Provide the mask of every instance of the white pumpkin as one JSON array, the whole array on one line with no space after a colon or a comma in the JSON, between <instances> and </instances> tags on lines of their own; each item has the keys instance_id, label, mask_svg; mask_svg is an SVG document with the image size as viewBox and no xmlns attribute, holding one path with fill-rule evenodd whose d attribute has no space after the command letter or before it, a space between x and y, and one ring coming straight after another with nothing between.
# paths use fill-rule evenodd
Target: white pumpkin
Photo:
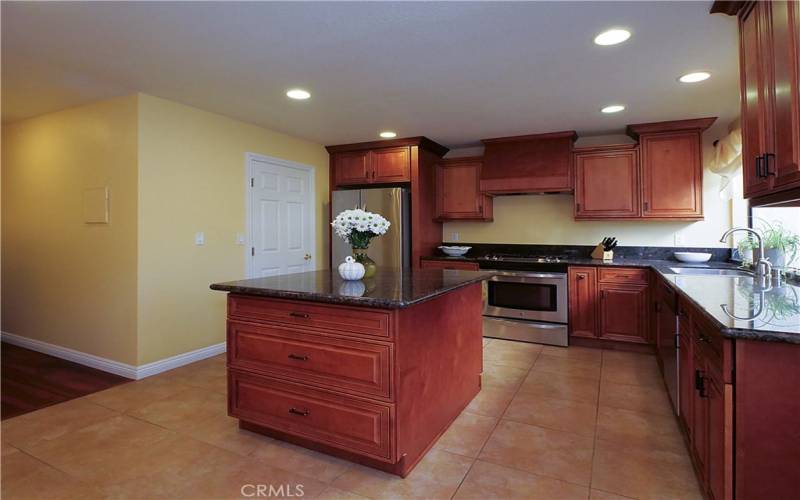
<instances>
[{"instance_id":1,"label":"white pumpkin","mask_svg":"<svg viewBox=\"0 0 800 500\"><path fill-rule=\"evenodd\" d=\"M349 281L360 280L365 275L365 267L360 263L356 262L352 256L347 256L344 263L341 263L338 268L339 273L342 278Z\"/></svg>"}]
</instances>

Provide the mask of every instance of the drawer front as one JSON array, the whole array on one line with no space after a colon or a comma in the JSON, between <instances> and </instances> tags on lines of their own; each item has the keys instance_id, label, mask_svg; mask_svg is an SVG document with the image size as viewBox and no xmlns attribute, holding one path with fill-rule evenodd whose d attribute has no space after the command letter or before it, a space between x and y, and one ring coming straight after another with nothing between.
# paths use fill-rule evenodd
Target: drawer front
<instances>
[{"instance_id":1,"label":"drawer front","mask_svg":"<svg viewBox=\"0 0 800 500\"><path fill-rule=\"evenodd\" d=\"M293 379L333 389L386 398L390 397L390 380L392 353L392 345L371 343L297 332L285 327L260 325L230 321L228 325L228 360L232 367L247 370L255 370L266 374Z\"/></svg>"},{"instance_id":2,"label":"drawer front","mask_svg":"<svg viewBox=\"0 0 800 500\"><path fill-rule=\"evenodd\" d=\"M278 381L229 369L229 411L231 416L280 431L392 463L391 423L394 406L377 404L314 390L303 386Z\"/></svg>"},{"instance_id":3,"label":"drawer front","mask_svg":"<svg viewBox=\"0 0 800 500\"><path fill-rule=\"evenodd\" d=\"M696 315L692 317L693 325L693 339L698 347L705 352L711 362L722 371L723 351L723 337L713 326L709 325L706 319Z\"/></svg>"},{"instance_id":4,"label":"drawer front","mask_svg":"<svg viewBox=\"0 0 800 500\"><path fill-rule=\"evenodd\" d=\"M297 329L308 328L315 328L331 330L342 334L349 335L391 338L390 313L386 311L326 305L302 301L294 301L275 299L268 299L230 294L228 301L228 314L230 318L251 321L261 321L291 325Z\"/></svg>"},{"instance_id":5,"label":"drawer front","mask_svg":"<svg viewBox=\"0 0 800 500\"><path fill-rule=\"evenodd\" d=\"M599 281L606 282L644 283L648 283L648 270L640 268L601 268L599 270Z\"/></svg>"}]
</instances>

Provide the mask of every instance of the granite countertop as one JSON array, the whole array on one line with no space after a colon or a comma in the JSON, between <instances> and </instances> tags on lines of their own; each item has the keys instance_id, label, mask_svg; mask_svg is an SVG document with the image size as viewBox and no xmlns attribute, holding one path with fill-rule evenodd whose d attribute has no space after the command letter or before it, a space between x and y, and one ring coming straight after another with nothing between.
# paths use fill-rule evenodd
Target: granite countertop
<instances>
[{"instance_id":1,"label":"granite countertop","mask_svg":"<svg viewBox=\"0 0 800 500\"><path fill-rule=\"evenodd\" d=\"M324 270L211 284L210 289L235 293L260 296L370 307L395 309L408 307L468 285L482 281L494 275L493 271L464 271L432 269L423 269L411 271L403 271L387 268L379 268L374 277L357 281L346 281L341 278L336 270Z\"/></svg>"}]
</instances>

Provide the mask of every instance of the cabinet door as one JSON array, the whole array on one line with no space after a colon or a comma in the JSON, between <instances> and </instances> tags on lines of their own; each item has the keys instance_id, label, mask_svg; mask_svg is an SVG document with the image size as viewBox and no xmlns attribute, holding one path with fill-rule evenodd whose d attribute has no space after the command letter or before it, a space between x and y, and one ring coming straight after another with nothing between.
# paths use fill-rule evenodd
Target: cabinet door
<instances>
[{"instance_id":1,"label":"cabinet door","mask_svg":"<svg viewBox=\"0 0 800 500\"><path fill-rule=\"evenodd\" d=\"M437 220L491 220L491 200L481 194L479 190L480 176L482 162L478 159L473 160L460 160L444 161L437 167L436 190L437 200L436 200ZM486 217L488 207L489 217Z\"/></svg>"},{"instance_id":2,"label":"cabinet door","mask_svg":"<svg viewBox=\"0 0 800 500\"><path fill-rule=\"evenodd\" d=\"M702 177L701 132L697 131L667 133L642 136L640 147L642 158L641 163L643 207L641 215L645 218L702 218Z\"/></svg>"},{"instance_id":3,"label":"cabinet door","mask_svg":"<svg viewBox=\"0 0 800 500\"><path fill-rule=\"evenodd\" d=\"M713 500L724 500L732 496L732 447L733 443L732 428L732 386L723 384L719 376L711 369L707 380L708 424L708 489Z\"/></svg>"},{"instance_id":4,"label":"cabinet door","mask_svg":"<svg viewBox=\"0 0 800 500\"><path fill-rule=\"evenodd\" d=\"M693 399L692 427L693 433L692 446L692 450L695 457L699 473L703 482L707 480L708 446L708 393L706 377L706 368L704 362L702 350L695 346L694 355L694 375L693 380L694 384Z\"/></svg>"},{"instance_id":5,"label":"cabinet door","mask_svg":"<svg viewBox=\"0 0 800 500\"><path fill-rule=\"evenodd\" d=\"M332 155L332 161L334 173L334 181L336 186L357 185L370 183L369 151L356 151L350 152L336 153Z\"/></svg>"},{"instance_id":6,"label":"cabinet door","mask_svg":"<svg viewBox=\"0 0 800 500\"><path fill-rule=\"evenodd\" d=\"M600 283L600 323L599 334L602 339L640 343L647 343L647 286L627 285Z\"/></svg>"},{"instance_id":7,"label":"cabinet door","mask_svg":"<svg viewBox=\"0 0 800 500\"><path fill-rule=\"evenodd\" d=\"M371 155L372 182L381 183L410 182L410 153L408 147L397 147L372 150Z\"/></svg>"},{"instance_id":8,"label":"cabinet door","mask_svg":"<svg viewBox=\"0 0 800 500\"><path fill-rule=\"evenodd\" d=\"M693 421L692 410L693 406L694 376L693 347L691 337L691 329L688 323L688 316L684 313L678 317L680 323L679 346L679 418L689 438L690 442L693 440L693 432L692 427Z\"/></svg>"},{"instance_id":9,"label":"cabinet door","mask_svg":"<svg viewBox=\"0 0 800 500\"><path fill-rule=\"evenodd\" d=\"M767 152L771 127L767 90L770 80L765 67L768 61L765 56L767 42L766 31L769 2L753 2L752 6L740 16L740 58L741 120L743 149L742 153L744 192L745 198L766 194L770 188L769 177L764 173L763 163L760 159Z\"/></svg>"},{"instance_id":10,"label":"cabinet door","mask_svg":"<svg viewBox=\"0 0 800 500\"><path fill-rule=\"evenodd\" d=\"M772 49L772 68L774 79L773 109L774 113L774 157L769 157L767 175L774 175L772 192L800 185L800 4L794 1L773 1L771 5Z\"/></svg>"},{"instance_id":11,"label":"cabinet door","mask_svg":"<svg viewBox=\"0 0 800 500\"><path fill-rule=\"evenodd\" d=\"M638 154L636 150L583 153L575 155L576 166L575 211L576 218L615 218L638 217L640 214Z\"/></svg>"},{"instance_id":12,"label":"cabinet door","mask_svg":"<svg viewBox=\"0 0 800 500\"><path fill-rule=\"evenodd\" d=\"M575 267L571 266L568 271L569 317L569 327L571 336L596 338L597 334L597 278L596 267Z\"/></svg>"}]
</instances>

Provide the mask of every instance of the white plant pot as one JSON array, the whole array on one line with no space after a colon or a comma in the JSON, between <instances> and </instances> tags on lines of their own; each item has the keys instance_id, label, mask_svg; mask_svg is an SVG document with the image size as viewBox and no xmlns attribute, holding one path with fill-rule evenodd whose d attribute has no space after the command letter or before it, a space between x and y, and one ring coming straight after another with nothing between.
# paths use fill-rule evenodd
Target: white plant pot
<instances>
[{"instance_id":1,"label":"white plant pot","mask_svg":"<svg viewBox=\"0 0 800 500\"><path fill-rule=\"evenodd\" d=\"M364 277L366 271L364 266L360 263L356 262L352 256L347 256L344 263L341 263L338 268L338 271L342 279L349 281L357 281Z\"/></svg>"}]
</instances>

